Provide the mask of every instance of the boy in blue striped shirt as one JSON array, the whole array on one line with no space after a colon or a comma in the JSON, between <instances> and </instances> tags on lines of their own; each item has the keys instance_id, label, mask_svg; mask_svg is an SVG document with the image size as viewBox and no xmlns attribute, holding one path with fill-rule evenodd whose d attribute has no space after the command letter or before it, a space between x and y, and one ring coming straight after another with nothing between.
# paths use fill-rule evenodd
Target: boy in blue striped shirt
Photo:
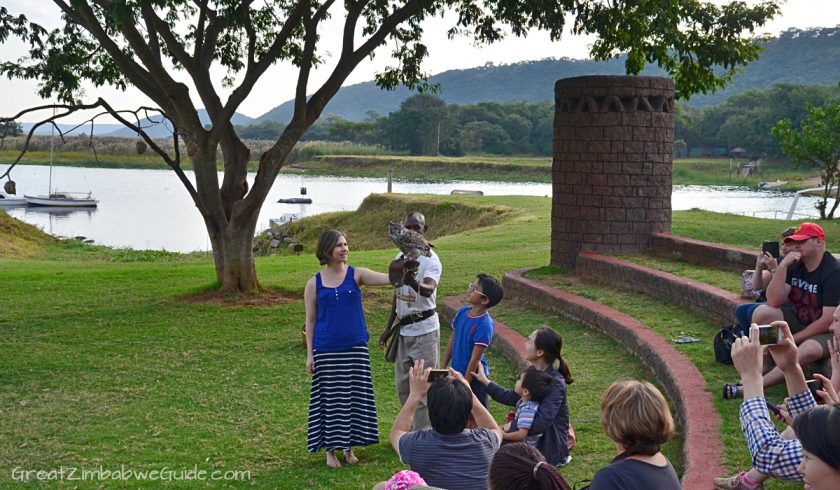
<instances>
[{"instance_id":1,"label":"boy in blue striped shirt","mask_svg":"<svg viewBox=\"0 0 840 490\"><path fill-rule=\"evenodd\" d=\"M528 435L540 403L550 391L554 378L545 372L538 370L532 366L522 373L513 390L521 397L516 406L516 412L513 420L501 426L503 433L503 440L511 442L524 441L535 448L542 434Z\"/></svg>"}]
</instances>

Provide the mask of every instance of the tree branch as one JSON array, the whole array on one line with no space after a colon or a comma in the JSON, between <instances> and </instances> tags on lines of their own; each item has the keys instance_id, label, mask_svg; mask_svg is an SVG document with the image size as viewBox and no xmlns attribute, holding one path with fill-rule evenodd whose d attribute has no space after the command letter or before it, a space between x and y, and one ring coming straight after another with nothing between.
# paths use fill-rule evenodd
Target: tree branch
<instances>
[{"instance_id":1,"label":"tree branch","mask_svg":"<svg viewBox=\"0 0 840 490\"><path fill-rule=\"evenodd\" d=\"M270 47L260 59L248 67L242 81L233 91L218 115L214 115L213 120L226 120L232 117L235 112L252 90L256 82L263 74L281 55L285 46L297 25L309 9L309 0L301 0L289 15ZM214 124L207 141L214 142L219 141L221 134L224 129L221 125Z\"/></svg>"},{"instance_id":2,"label":"tree branch","mask_svg":"<svg viewBox=\"0 0 840 490\"><path fill-rule=\"evenodd\" d=\"M247 65L249 66L254 63L254 56L257 40L257 36L251 21L250 10L250 5L253 0L246 0L242 2L243 20L243 24L248 37L247 56Z\"/></svg>"},{"instance_id":3,"label":"tree branch","mask_svg":"<svg viewBox=\"0 0 840 490\"><path fill-rule=\"evenodd\" d=\"M195 42L193 54L194 59L198 60L202 51L204 32L208 14L208 10L207 6L208 0L201 0L201 4L197 4L199 11L199 18L195 34Z\"/></svg>"},{"instance_id":4,"label":"tree branch","mask_svg":"<svg viewBox=\"0 0 840 490\"><path fill-rule=\"evenodd\" d=\"M160 45L153 19L147 15L144 8L143 16L149 39L149 45L154 57L159 65L162 61Z\"/></svg>"},{"instance_id":5,"label":"tree branch","mask_svg":"<svg viewBox=\"0 0 840 490\"><path fill-rule=\"evenodd\" d=\"M165 113L156 108L142 106L135 110L116 110L100 97L95 103L73 105L65 104L51 104L33 107L23 110L8 118L0 118L0 123L16 120L27 114L51 109L64 111L36 123L29 131L19 154L6 171L0 178L9 176L12 169L17 165L28 150L33 136L38 128L46 124L53 125L63 143L65 133L70 133L82 126L89 123L93 126L97 118L104 115L109 115L134 132L173 169L196 203L198 194L180 166L180 152L178 146L177 130L174 135L175 155L174 159L150 137L141 126L139 113L143 113L145 118L149 119L149 112L159 113L163 117L168 119ZM78 112L90 110L101 107L104 111L97 114L67 131L62 131L56 121ZM133 114L138 124L133 124L125 118L122 114Z\"/></svg>"},{"instance_id":6,"label":"tree branch","mask_svg":"<svg viewBox=\"0 0 840 490\"><path fill-rule=\"evenodd\" d=\"M81 1L78 3L80 12L74 10L62 0L52 0L66 15L72 18L92 35L108 53L135 86L164 108L167 102L167 97L158 87L148 71L124 53L122 51L99 24L94 14L86 3ZM88 7L82 10L81 6Z\"/></svg>"},{"instance_id":7,"label":"tree branch","mask_svg":"<svg viewBox=\"0 0 840 490\"><path fill-rule=\"evenodd\" d=\"M154 32L163 38L168 50L184 67L188 72L192 73L195 69L195 60L186 51L183 45L175 36L170 28L170 26L157 15L148 3L142 3L141 8L142 14L147 23ZM161 62L159 55L157 59L159 65ZM155 35L155 44L157 44L157 38Z\"/></svg>"}]
</instances>

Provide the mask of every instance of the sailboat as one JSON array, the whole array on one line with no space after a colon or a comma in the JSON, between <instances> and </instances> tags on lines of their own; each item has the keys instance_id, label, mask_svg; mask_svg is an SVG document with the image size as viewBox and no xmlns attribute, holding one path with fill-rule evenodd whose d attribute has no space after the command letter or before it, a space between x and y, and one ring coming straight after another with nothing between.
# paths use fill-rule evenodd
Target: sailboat
<instances>
[{"instance_id":1,"label":"sailboat","mask_svg":"<svg viewBox=\"0 0 840 490\"><path fill-rule=\"evenodd\" d=\"M26 202L28 206L70 207L97 207L99 201L94 199L91 192L84 193L61 191L52 191L52 171L54 155L54 132L55 128L53 127L51 133L50 160L49 186L47 195L34 196L24 195Z\"/></svg>"}]
</instances>

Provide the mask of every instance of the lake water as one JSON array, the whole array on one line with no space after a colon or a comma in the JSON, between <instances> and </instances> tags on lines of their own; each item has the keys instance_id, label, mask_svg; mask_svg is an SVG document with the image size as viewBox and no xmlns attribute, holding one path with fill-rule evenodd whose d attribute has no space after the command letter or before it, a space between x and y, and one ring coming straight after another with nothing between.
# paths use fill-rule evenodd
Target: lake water
<instances>
[{"instance_id":1,"label":"lake water","mask_svg":"<svg viewBox=\"0 0 840 490\"><path fill-rule=\"evenodd\" d=\"M53 189L71 192L91 192L100 201L97 209L71 210L20 207L5 209L9 214L57 236L83 236L103 245L184 252L211 249L202 219L180 182L172 171L159 170L98 169L67 167L53 167ZM385 179L325 177L280 174L260 213L258 230L268 228L270 218L279 218L286 213L299 213L309 216L325 212L356 209L365 197L372 193L382 193L387 190ZM698 186L675 186L672 198L672 209L677 210L696 208L770 218L784 218L794 198L792 193L760 192L734 188L713 188ZM438 183L415 183L394 181L393 192L401 193L449 194L453 189L481 190L487 195L524 195L547 196L551 195L551 184L450 181ZM17 184L18 196L48 193L49 166L17 166L11 175ZM815 197L801 197L798 202L796 219L814 215ZM313 204L308 205L276 203L279 198L300 197L300 187L306 187ZM186 174L193 180L192 172Z\"/></svg>"}]
</instances>

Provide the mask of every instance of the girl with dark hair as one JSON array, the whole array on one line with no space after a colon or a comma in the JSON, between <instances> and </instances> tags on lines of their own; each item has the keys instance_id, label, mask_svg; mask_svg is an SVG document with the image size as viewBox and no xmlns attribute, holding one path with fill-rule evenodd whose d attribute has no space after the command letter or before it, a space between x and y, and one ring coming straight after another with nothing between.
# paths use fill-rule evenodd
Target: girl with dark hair
<instances>
[{"instance_id":1,"label":"girl with dark hair","mask_svg":"<svg viewBox=\"0 0 840 490\"><path fill-rule=\"evenodd\" d=\"M367 343L369 339L361 303L361 285L380 286L389 284L389 275L362 268L355 268L348 265L349 248L344 233L331 229L320 234L315 254L324 268L307 281L304 293L306 316L305 327L307 351L306 370L312 377L308 426L308 451L313 452L325 449L327 466L337 468L341 465L335 454L335 450L342 450L347 464L357 463L357 459L352 450L352 446L364 446L378 443L378 430Z\"/></svg>"},{"instance_id":2,"label":"girl with dark hair","mask_svg":"<svg viewBox=\"0 0 840 490\"><path fill-rule=\"evenodd\" d=\"M802 414L793 421L793 428L802 446L804 456L797 469L804 479L806 487L812 490L831 490L840 488L840 405L834 404L815 407L809 411Z\"/></svg>"},{"instance_id":3,"label":"girl with dark hair","mask_svg":"<svg viewBox=\"0 0 840 490\"><path fill-rule=\"evenodd\" d=\"M544 456L534 447L522 442L504 445L495 453L489 471L489 481L491 490L569 490L570 487L558 471L546 462Z\"/></svg>"},{"instance_id":4,"label":"girl with dark hair","mask_svg":"<svg viewBox=\"0 0 840 490\"><path fill-rule=\"evenodd\" d=\"M562 339L559 333L545 325L536 330L529 336L525 346L525 357L536 369L551 375L554 379L549 392L540 405L529 434L542 434L537 445L549 464L559 467L570 463L569 446L569 407L567 395L567 385L573 382L568 365L562 357ZM495 401L510 406L515 406L521 397L513 390L508 390L489 380L479 371L475 379L488 386L488 393Z\"/></svg>"}]
</instances>

